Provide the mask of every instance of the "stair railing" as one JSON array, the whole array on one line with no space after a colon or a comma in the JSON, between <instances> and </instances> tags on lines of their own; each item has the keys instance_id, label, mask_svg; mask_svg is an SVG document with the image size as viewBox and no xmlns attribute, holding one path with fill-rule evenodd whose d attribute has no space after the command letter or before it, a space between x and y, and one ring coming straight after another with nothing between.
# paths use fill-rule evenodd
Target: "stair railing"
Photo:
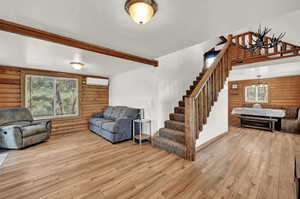
<instances>
[{"instance_id":1,"label":"stair railing","mask_svg":"<svg viewBox=\"0 0 300 199\"><path fill-rule=\"evenodd\" d=\"M255 33L253 32L246 32L233 36L232 41L233 46L232 51L232 64L235 65L246 64L263 61L266 61L270 59L277 59L291 57L300 55L300 47L290 43L281 41L276 45L272 47L263 49L261 50L258 49L254 51L249 51L242 48L246 46L246 44L249 48L253 42L254 39L255 41ZM264 40L267 44L271 39L271 38L267 36L265 36Z\"/></svg>"},{"instance_id":2,"label":"stair railing","mask_svg":"<svg viewBox=\"0 0 300 199\"><path fill-rule=\"evenodd\" d=\"M217 100L219 92L224 88L225 82L229 74L229 72L232 68L230 50L230 46L232 43L232 35L228 35L228 40L223 48L219 54L216 58L213 64L205 71L203 76L196 86L191 95L185 98L185 129L186 159L193 161L195 160L196 148L196 140L199 136L199 132L203 131L203 125L206 124L209 114L213 105Z\"/></svg>"}]
</instances>

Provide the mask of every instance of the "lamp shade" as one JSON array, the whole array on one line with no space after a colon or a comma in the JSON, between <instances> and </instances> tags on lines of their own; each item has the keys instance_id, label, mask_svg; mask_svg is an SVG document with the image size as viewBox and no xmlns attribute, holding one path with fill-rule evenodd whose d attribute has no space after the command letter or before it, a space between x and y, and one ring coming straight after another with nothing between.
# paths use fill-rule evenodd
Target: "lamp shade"
<instances>
[{"instance_id":1,"label":"lamp shade","mask_svg":"<svg viewBox=\"0 0 300 199\"><path fill-rule=\"evenodd\" d=\"M145 24L150 21L155 14L157 10L157 5L154 1L150 0L128 0L126 3L125 8L128 14L129 14L133 21L139 24Z\"/></svg>"}]
</instances>

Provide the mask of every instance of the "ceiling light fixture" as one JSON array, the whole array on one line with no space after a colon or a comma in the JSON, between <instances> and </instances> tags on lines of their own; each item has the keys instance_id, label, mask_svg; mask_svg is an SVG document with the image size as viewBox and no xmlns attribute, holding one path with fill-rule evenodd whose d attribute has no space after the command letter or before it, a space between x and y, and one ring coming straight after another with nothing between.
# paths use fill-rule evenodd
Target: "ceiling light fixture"
<instances>
[{"instance_id":1,"label":"ceiling light fixture","mask_svg":"<svg viewBox=\"0 0 300 199\"><path fill-rule=\"evenodd\" d=\"M153 0L127 0L125 4L125 9L126 11L135 22L139 24L145 24L150 21L157 11L157 3Z\"/></svg>"},{"instance_id":2,"label":"ceiling light fixture","mask_svg":"<svg viewBox=\"0 0 300 199\"><path fill-rule=\"evenodd\" d=\"M72 62L70 63L75 70L81 70L84 66L84 64L80 62Z\"/></svg>"}]
</instances>

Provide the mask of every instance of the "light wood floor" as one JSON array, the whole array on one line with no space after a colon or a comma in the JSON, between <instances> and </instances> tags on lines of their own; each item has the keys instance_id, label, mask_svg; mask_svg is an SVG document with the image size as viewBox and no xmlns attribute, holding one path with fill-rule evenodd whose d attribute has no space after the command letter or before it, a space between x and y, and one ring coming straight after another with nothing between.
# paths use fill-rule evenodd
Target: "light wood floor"
<instances>
[{"instance_id":1,"label":"light wood floor","mask_svg":"<svg viewBox=\"0 0 300 199\"><path fill-rule=\"evenodd\" d=\"M234 198L288 199L294 196L294 156L297 151L296 145L300 146L300 137L296 135L260 131L244 129L231 128L230 133L218 141L197 153L197 161L193 162L185 161L174 155L148 145L141 148L128 142L112 145L96 135L89 132L85 132L62 136L52 136L48 142L23 150L11 152L6 161L0 169L0 198L10 199L17 198L61 198L65 199L72 198L160 198L173 198L188 199L197 198L214 199L221 198L225 199Z\"/></svg>"}]
</instances>

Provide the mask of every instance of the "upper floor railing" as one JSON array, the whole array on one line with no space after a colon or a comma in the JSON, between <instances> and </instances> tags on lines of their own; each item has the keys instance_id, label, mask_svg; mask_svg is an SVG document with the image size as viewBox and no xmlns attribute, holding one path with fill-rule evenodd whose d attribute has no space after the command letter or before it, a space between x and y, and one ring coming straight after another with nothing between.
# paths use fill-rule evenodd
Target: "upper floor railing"
<instances>
[{"instance_id":1,"label":"upper floor railing","mask_svg":"<svg viewBox=\"0 0 300 199\"><path fill-rule=\"evenodd\" d=\"M233 45L232 50L232 65L248 64L256 62L266 61L276 59L291 57L300 55L300 47L296 45L287 42L279 41L279 43L270 48L258 49L254 51L245 50L244 47L248 46L248 48L252 44L256 37L254 32L247 32L233 36L232 45ZM264 38L264 42L268 43L271 39L270 37L266 36Z\"/></svg>"}]
</instances>

